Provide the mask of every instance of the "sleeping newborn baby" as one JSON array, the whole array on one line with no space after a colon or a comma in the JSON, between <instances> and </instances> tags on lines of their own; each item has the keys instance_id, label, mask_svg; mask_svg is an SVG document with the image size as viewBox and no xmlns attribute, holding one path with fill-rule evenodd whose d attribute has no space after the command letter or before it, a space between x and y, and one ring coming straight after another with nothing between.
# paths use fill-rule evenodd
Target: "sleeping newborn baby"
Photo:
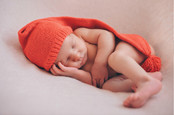
<instances>
[{"instance_id":1,"label":"sleeping newborn baby","mask_svg":"<svg viewBox=\"0 0 174 115\"><path fill-rule=\"evenodd\" d=\"M39 19L34 21L28 24L21 29L18 33L20 42L23 49L24 53L29 60L33 63L57 76L68 76L79 80L85 83L89 84L105 89L116 92L120 91L135 91L123 102L124 106L128 107L132 107L136 108L144 105L150 97L156 94L160 91L162 86L161 82L162 76L159 71L161 66L161 61L159 57L155 56L155 52L153 48L149 45L145 39L138 35L132 34L121 34L116 31L105 23L95 19L91 19L68 17L49 17L51 18Z\"/></svg>"}]
</instances>

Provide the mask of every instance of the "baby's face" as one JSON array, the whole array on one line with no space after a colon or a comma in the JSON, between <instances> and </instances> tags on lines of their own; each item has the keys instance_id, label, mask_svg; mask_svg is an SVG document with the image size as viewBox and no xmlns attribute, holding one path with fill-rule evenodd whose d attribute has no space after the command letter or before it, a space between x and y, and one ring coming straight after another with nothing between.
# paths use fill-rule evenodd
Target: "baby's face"
<instances>
[{"instance_id":1,"label":"baby's face","mask_svg":"<svg viewBox=\"0 0 174 115\"><path fill-rule=\"evenodd\" d=\"M55 63L57 66L59 61L60 62L65 66L70 67L74 67L79 68L81 67L86 63L87 59L87 48L83 39L78 37L74 34L70 34L70 35L66 37L59 52L57 59Z\"/></svg>"}]
</instances>

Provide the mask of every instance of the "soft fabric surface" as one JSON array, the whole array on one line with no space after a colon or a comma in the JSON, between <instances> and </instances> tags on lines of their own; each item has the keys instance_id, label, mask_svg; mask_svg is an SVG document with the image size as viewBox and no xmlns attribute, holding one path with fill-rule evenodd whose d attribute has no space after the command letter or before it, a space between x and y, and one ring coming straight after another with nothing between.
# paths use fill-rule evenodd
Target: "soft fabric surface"
<instances>
[{"instance_id":1,"label":"soft fabric surface","mask_svg":"<svg viewBox=\"0 0 174 115\"><path fill-rule=\"evenodd\" d=\"M0 114L3 115L117 115L173 115L173 57L172 23L172 0L32 0L28 1L22 0L0 0L0 14L1 18L0 25ZM48 17L52 17L53 16L68 16L90 18L95 18L103 21L111 26L121 33L132 33L141 35L155 48L157 56L161 57L162 61L163 84L163 88L160 93L152 97L148 102L148 103L141 108L137 109L127 108L123 107L122 103L130 93L115 93L108 91L99 89L68 77L56 77L40 69L29 61L27 60L22 51L22 49L19 43L17 33L19 29L28 23L36 19Z\"/></svg>"}]
</instances>

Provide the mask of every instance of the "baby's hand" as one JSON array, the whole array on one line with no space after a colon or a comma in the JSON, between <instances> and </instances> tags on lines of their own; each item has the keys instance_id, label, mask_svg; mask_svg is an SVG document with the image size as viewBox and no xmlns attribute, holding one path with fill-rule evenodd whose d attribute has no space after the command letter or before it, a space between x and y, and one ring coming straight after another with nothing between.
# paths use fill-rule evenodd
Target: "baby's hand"
<instances>
[{"instance_id":1,"label":"baby's hand","mask_svg":"<svg viewBox=\"0 0 174 115\"><path fill-rule=\"evenodd\" d=\"M73 67L67 67L62 64L59 62L58 65L60 68L60 69L56 67L55 63L50 70L52 74L58 76L56 75L65 76L72 76L79 70L77 68Z\"/></svg>"},{"instance_id":2,"label":"baby's hand","mask_svg":"<svg viewBox=\"0 0 174 115\"><path fill-rule=\"evenodd\" d=\"M107 80L108 78L108 72L107 67L102 65L94 64L92 67L91 71L92 77L92 81L94 86L97 86L101 88L103 86L104 82L104 80Z\"/></svg>"},{"instance_id":3,"label":"baby's hand","mask_svg":"<svg viewBox=\"0 0 174 115\"><path fill-rule=\"evenodd\" d=\"M68 76L76 79L88 84L92 85L91 75L90 73L83 70L81 70L77 68L73 67L67 67L62 64L59 62L58 65L60 68L60 69L56 67L55 63L50 70L53 75Z\"/></svg>"}]
</instances>

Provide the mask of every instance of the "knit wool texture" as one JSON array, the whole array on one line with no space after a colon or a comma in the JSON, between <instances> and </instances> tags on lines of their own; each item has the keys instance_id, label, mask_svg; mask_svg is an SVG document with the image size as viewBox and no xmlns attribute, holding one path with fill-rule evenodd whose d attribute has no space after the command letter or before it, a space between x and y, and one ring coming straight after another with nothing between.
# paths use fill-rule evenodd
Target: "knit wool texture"
<instances>
[{"instance_id":1,"label":"knit wool texture","mask_svg":"<svg viewBox=\"0 0 174 115\"><path fill-rule=\"evenodd\" d=\"M45 69L45 70L49 71L49 70L55 61L65 38L70 34L72 33L72 29L71 28L67 26L63 26L58 23L52 22L54 21L50 21L44 20L46 21L41 21L37 20L39 21L35 21L27 25L20 30L18 34L19 34L19 40L23 49L24 53L29 60L33 63L40 67Z\"/></svg>"},{"instance_id":2,"label":"knit wool texture","mask_svg":"<svg viewBox=\"0 0 174 115\"><path fill-rule=\"evenodd\" d=\"M119 33L114 29L105 23L99 20L95 19L80 18L70 17L50 17L48 18L40 19L33 21L22 28L18 31L18 34L19 40L25 55L30 61L40 67L45 69L46 71L50 71L49 70L55 61L57 57L64 40L64 39L76 29L82 27L93 29L104 29L110 31L114 34L115 34L116 38L126 42L133 46L139 51L146 56L146 59L142 65L141 64L142 68L148 72L152 72L159 71L161 68L161 60L159 57L151 55L151 49L149 45L146 40L142 37L138 35L134 34L125 34Z\"/></svg>"}]
</instances>

